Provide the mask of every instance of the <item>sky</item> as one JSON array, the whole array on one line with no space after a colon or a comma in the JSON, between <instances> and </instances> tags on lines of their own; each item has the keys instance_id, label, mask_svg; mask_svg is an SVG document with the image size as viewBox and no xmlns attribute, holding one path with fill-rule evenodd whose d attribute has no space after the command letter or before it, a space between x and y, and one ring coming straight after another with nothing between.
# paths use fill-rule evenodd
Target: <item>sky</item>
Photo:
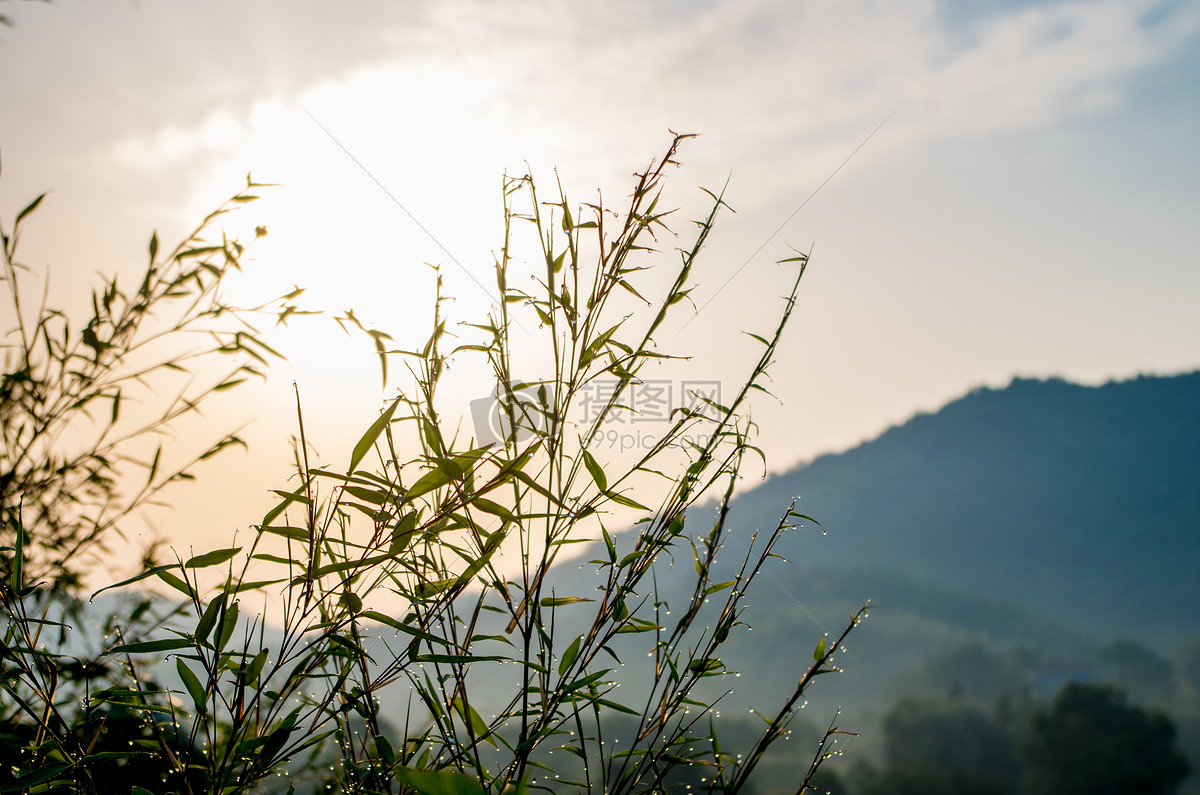
<instances>
[{"instance_id":1,"label":"sky","mask_svg":"<svg viewBox=\"0 0 1200 795\"><path fill-rule=\"evenodd\" d=\"M674 131L701 134L683 144L664 199L682 208L666 249L688 241L689 220L706 210L700 188L721 189L734 211L722 216L695 273L695 305L664 335L689 361L659 373L663 381L706 380L732 389L758 352L749 336L772 330L794 272L776 260L811 251L797 311L772 370L774 399L761 394L751 407L771 473L852 445L981 385L1002 386L1015 377L1061 377L1089 383L1200 366L1200 0L1094 0L1090 2L856 2L767 0L569 3L238 1L186 4L156 0L4 0L0 9L14 24L0 31L0 216L8 222L34 195L51 191L22 238L25 263L52 269L51 295L78 307L99 273L137 272L151 232L174 241L252 176L279 185L238 219L242 231L267 226L242 289L247 299L305 286L307 305L336 312L348 308L407 347L425 341L435 281L426 263L441 264L454 320L473 322L487 312L501 225L501 175L531 173L548 189L559 178L572 202L622 203L635 173L664 152ZM229 499L194 494L180 498L194 540L250 526L286 471L295 380L321 454L344 457L385 397L369 346L341 337L333 323L314 319L279 338L290 359L266 388L227 400L209 420L247 426L252 454L237 453L210 476ZM449 380L448 405L464 413L486 390L464 363Z\"/></svg>"}]
</instances>

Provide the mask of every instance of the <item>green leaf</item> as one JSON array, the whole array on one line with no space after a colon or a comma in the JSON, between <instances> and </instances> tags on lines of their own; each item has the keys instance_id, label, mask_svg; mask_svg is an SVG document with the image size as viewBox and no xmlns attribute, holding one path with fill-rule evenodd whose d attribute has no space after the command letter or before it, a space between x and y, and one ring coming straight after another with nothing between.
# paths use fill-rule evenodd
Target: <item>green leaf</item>
<instances>
[{"instance_id":1,"label":"green leaf","mask_svg":"<svg viewBox=\"0 0 1200 795\"><path fill-rule=\"evenodd\" d=\"M813 652L813 658L815 662L819 662L826 656L826 638L824 635Z\"/></svg>"},{"instance_id":2,"label":"green leaf","mask_svg":"<svg viewBox=\"0 0 1200 795\"><path fill-rule=\"evenodd\" d=\"M421 496L462 477L461 468L451 466L452 462L444 461L437 463L435 468L417 480L407 492L406 496L411 499Z\"/></svg>"},{"instance_id":3,"label":"green leaf","mask_svg":"<svg viewBox=\"0 0 1200 795\"><path fill-rule=\"evenodd\" d=\"M272 763L277 754L282 750L293 731L301 708L295 708L271 733L262 744L261 758Z\"/></svg>"},{"instance_id":4,"label":"green leaf","mask_svg":"<svg viewBox=\"0 0 1200 795\"><path fill-rule=\"evenodd\" d=\"M229 561L241 551L241 547L236 548L215 550L191 558L184 564L184 568L189 569L203 568L218 565Z\"/></svg>"},{"instance_id":5,"label":"green leaf","mask_svg":"<svg viewBox=\"0 0 1200 795\"><path fill-rule=\"evenodd\" d=\"M375 611L366 611L361 614L361 618L376 621L386 625L396 630L431 643L436 643L449 646L451 642L436 636L391 617Z\"/></svg>"},{"instance_id":6,"label":"green leaf","mask_svg":"<svg viewBox=\"0 0 1200 795\"><path fill-rule=\"evenodd\" d=\"M619 703L605 699L595 699L594 703L607 707L615 711L640 717L642 713Z\"/></svg>"},{"instance_id":7,"label":"green leaf","mask_svg":"<svg viewBox=\"0 0 1200 795\"><path fill-rule=\"evenodd\" d=\"M554 607L572 604L582 602L590 602L594 601L593 599L573 596L565 597L546 597L542 599L540 603L542 607Z\"/></svg>"},{"instance_id":8,"label":"green leaf","mask_svg":"<svg viewBox=\"0 0 1200 795\"><path fill-rule=\"evenodd\" d=\"M399 519L393 530L392 539L387 552L389 557L394 557L402 553L412 543L418 518L416 512L410 512Z\"/></svg>"},{"instance_id":9,"label":"green leaf","mask_svg":"<svg viewBox=\"0 0 1200 795\"><path fill-rule=\"evenodd\" d=\"M710 657L705 657L690 661L688 667L690 671L698 675L703 676L711 675L724 669L723 663L718 659Z\"/></svg>"},{"instance_id":10,"label":"green leaf","mask_svg":"<svg viewBox=\"0 0 1200 795\"><path fill-rule=\"evenodd\" d=\"M47 194L43 193L36 197L32 202L19 212L14 223L14 229L22 220L36 209Z\"/></svg>"},{"instance_id":11,"label":"green leaf","mask_svg":"<svg viewBox=\"0 0 1200 795\"><path fill-rule=\"evenodd\" d=\"M614 620L620 622L625 620L629 615L629 611L624 599L620 597L614 604L612 613ZM619 567L624 568L624 563ZM639 553L631 553L634 554L641 554Z\"/></svg>"},{"instance_id":12,"label":"green leaf","mask_svg":"<svg viewBox=\"0 0 1200 795\"><path fill-rule=\"evenodd\" d=\"M192 700L197 714L207 714L207 701L204 687L195 673L191 671L182 657L176 657L176 664L177 671Z\"/></svg>"},{"instance_id":13,"label":"green leaf","mask_svg":"<svg viewBox=\"0 0 1200 795\"><path fill-rule=\"evenodd\" d=\"M401 767L396 769L396 775L408 787L420 795L485 795L485 790L476 779L454 769L429 770Z\"/></svg>"},{"instance_id":14,"label":"green leaf","mask_svg":"<svg viewBox=\"0 0 1200 795\"><path fill-rule=\"evenodd\" d=\"M602 526L602 531L603 537L610 563L616 563L616 551L615 544L612 538L605 528Z\"/></svg>"},{"instance_id":15,"label":"green leaf","mask_svg":"<svg viewBox=\"0 0 1200 795\"><path fill-rule=\"evenodd\" d=\"M811 522L819 527L821 527L820 523L814 518L808 515L792 510L790 510L787 514L789 518L797 518L806 521Z\"/></svg>"},{"instance_id":16,"label":"green leaf","mask_svg":"<svg viewBox=\"0 0 1200 795\"><path fill-rule=\"evenodd\" d=\"M232 636L237 624L239 613L238 603L236 602L228 606L221 617L217 640L215 648L220 653L228 643Z\"/></svg>"},{"instance_id":17,"label":"green leaf","mask_svg":"<svg viewBox=\"0 0 1200 795\"><path fill-rule=\"evenodd\" d=\"M453 655L451 654L424 654L422 655L417 655L412 658L414 662L426 662L444 664L466 664L476 662L509 662L508 658L500 656Z\"/></svg>"},{"instance_id":18,"label":"green leaf","mask_svg":"<svg viewBox=\"0 0 1200 795\"><path fill-rule=\"evenodd\" d=\"M754 339L760 342L764 345L770 347L771 343L760 335L749 332L743 332Z\"/></svg>"},{"instance_id":19,"label":"green leaf","mask_svg":"<svg viewBox=\"0 0 1200 795\"><path fill-rule=\"evenodd\" d=\"M354 558L324 565L317 569L312 576L318 578L355 569L373 566L388 559L388 555L381 555L383 554L364 558Z\"/></svg>"},{"instance_id":20,"label":"green leaf","mask_svg":"<svg viewBox=\"0 0 1200 795\"><path fill-rule=\"evenodd\" d=\"M617 492L605 492L605 496L617 504L640 510L648 511L651 509L640 503Z\"/></svg>"},{"instance_id":21,"label":"green leaf","mask_svg":"<svg viewBox=\"0 0 1200 795\"><path fill-rule=\"evenodd\" d=\"M290 503L297 502L308 505L312 502L305 494L309 484L305 483L292 492L286 492L279 490L271 490L276 494L283 497L283 501L266 514L263 519L261 525L264 528L269 525L285 510Z\"/></svg>"},{"instance_id":22,"label":"green leaf","mask_svg":"<svg viewBox=\"0 0 1200 795\"><path fill-rule=\"evenodd\" d=\"M561 678L577 658L582 640L582 635L575 638L573 642L568 647L561 658L558 671Z\"/></svg>"},{"instance_id":23,"label":"green leaf","mask_svg":"<svg viewBox=\"0 0 1200 795\"><path fill-rule=\"evenodd\" d=\"M23 590L23 575L22 571L24 556L24 546L26 535L22 526L20 526L18 517L17 521L15 546L10 575L10 585L13 590L19 593Z\"/></svg>"},{"instance_id":24,"label":"green leaf","mask_svg":"<svg viewBox=\"0 0 1200 795\"><path fill-rule=\"evenodd\" d=\"M156 232L153 233L149 243L149 257L152 263L156 257L159 243Z\"/></svg>"},{"instance_id":25,"label":"green leaf","mask_svg":"<svg viewBox=\"0 0 1200 795\"><path fill-rule=\"evenodd\" d=\"M246 683L252 686L256 683L264 668L267 661L268 653L268 649L262 648L255 656L245 670L245 679Z\"/></svg>"},{"instance_id":26,"label":"green leaf","mask_svg":"<svg viewBox=\"0 0 1200 795\"><path fill-rule=\"evenodd\" d=\"M226 600L226 594L222 593L212 599L202 614L196 626L195 633L195 638L198 643L204 643L215 624L218 614L222 610Z\"/></svg>"},{"instance_id":27,"label":"green leaf","mask_svg":"<svg viewBox=\"0 0 1200 795\"><path fill-rule=\"evenodd\" d=\"M73 767L67 763L50 763L23 772L19 771L19 775L7 785L0 788L0 793L27 791L33 786L48 781ZM37 201L31 206L36 206Z\"/></svg>"},{"instance_id":28,"label":"green leaf","mask_svg":"<svg viewBox=\"0 0 1200 795\"><path fill-rule=\"evenodd\" d=\"M605 669L600 671L590 674L572 682L561 688L561 692L569 693L595 683L611 672L612 669Z\"/></svg>"},{"instance_id":29,"label":"green leaf","mask_svg":"<svg viewBox=\"0 0 1200 795\"><path fill-rule=\"evenodd\" d=\"M364 658L369 661L374 662L373 658L361 647L361 645L351 638L335 634L327 636L329 641L334 644L350 651L354 659Z\"/></svg>"},{"instance_id":30,"label":"green leaf","mask_svg":"<svg viewBox=\"0 0 1200 795\"><path fill-rule=\"evenodd\" d=\"M624 279L618 280L619 287L620 286L641 300L649 306L651 305L651 302L646 299Z\"/></svg>"},{"instance_id":31,"label":"green leaf","mask_svg":"<svg viewBox=\"0 0 1200 795\"><path fill-rule=\"evenodd\" d=\"M339 602L351 613L356 614L362 611L363 604L361 598L351 591L344 591L339 598Z\"/></svg>"},{"instance_id":32,"label":"green leaf","mask_svg":"<svg viewBox=\"0 0 1200 795\"><path fill-rule=\"evenodd\" d=\"M275 578L277 579L244 582L240 582L232 589L231 593L241 593L249 591L260 590L268 586L275 585L285 582L286 578Z\"/></svg>"},{"instance_id":33,"label":"green leaf","mask_svg":"<svg viewBox=\"0 0 1200 795\"><path fill-rule=\"evenodd\" d=\"M352 496L357 498L363 502L381 506L388 502L390 495L387 491L380 489L370 489L354 486L344 486L343 490Z\"/></svg>"},{"instance_id":34,"label":"green leaf","mask_svg":"<svg viewBox=\"0 0 1200 795\"><path fill-rule=\"evenodd\" d=\"M396 398L371 426L355 446L348 471L353 472L366 455L372 448L379 437L390 422L402 398Z\"/></svg>"},{"instance_id":35,"label":"green leaf","mask_svg":"<svg viewBox=\"0 0 1200 795\"><path fill-rule=\"evenodd\" d=\"M196 258L219 251L224 249L220 246L206 246L198 247L186 250L176 255L175 259L178 261L189 258Z\"/></svg>"},{"instance_id":36,"label":"green leaf","mask_svg":"<svg viewBox=\"0 0 1200 795\"><path fill-rule=\"evenodd\" d=\"M499 747L494 739L488 736L489 732L487 725L475 709L466 703L463 698L459 697L454 700L453 705L454 710L470 727L472 732L476 738L488 743L494 747Z\"/></svg>"},{"instance_id":37,"label":"green leaf","mask_svg":"<svg viewBox=\"0 0 1200 795\"><path fill-rule=\"evenodd\" d=\"M395 765L395 751L385 736L381 735L375 735L374 740L376 750L380 758L389 769Z\"/></svg>"},{"instance_id":38,"label":"green leaf","mask_svg":"<svg viewBox=\"0 0 1200 795\"><path fill-rule=\"evenodd\" d=\"M603 469L588 450L582 449L582 454L585 466L592 477L598 488L603 493L607 492L607 478Z\"/></svg>"},{"instance_id":39,"label":"green leaf","mask_svg":"<svg viewBox=\"0 0 1200 795\"><path fill-rule=\"evenodd\" d=\"M173 638L150 641L137 642L116 646L107 653L112 654L122 653L127 654L146 654L194 647L193 641L188 638Z\"/></svg>"},{"instance_id":40,"label":"green leaf","mask_svg":"<svg viewBox=\"0 0 1200 795\"><path fill-rule=\"evenodd\" d=\"M186 581L170 573L167 569L178 567L176 566L164 566L154 572L159 579L182 593L189 598L197 598L195 593Z\"/></svg>"},{"instance_id":41,"label":"green leaf","mask_svg":"<svg viewBox=\"0 0 1200 795\"><path fill-rule=\"evenodd\" d=\"M471 499L471 505L486 513L496 516L508 522L517 523L518 521L517 517L507 508L486 498L476 496Z\"/></svg>"},{"instance_id":42,"label":"green leaf","mask_svg":"<svg viewBox=\"0 0 1200 795\"><path fill-rule=\"evenodd\" d=\"M297 541L307 542L309 534L307 530L303 528L291 526L270 526L262 525L259 529L264 532L277 535ZM265 557L260 554L253 557ZM292 562L284 560L283 562Z\"/></svg>"}]
</instances>

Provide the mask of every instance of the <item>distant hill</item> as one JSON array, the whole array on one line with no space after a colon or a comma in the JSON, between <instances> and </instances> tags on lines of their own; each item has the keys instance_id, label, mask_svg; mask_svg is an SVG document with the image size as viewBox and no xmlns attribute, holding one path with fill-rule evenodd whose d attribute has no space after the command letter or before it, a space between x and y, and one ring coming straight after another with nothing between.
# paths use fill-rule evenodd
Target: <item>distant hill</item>
<instances>
[{"instance_id":1,"label":"distant hill","mask_svg":"<svg viewBox=\"0 0 1200 795\"><path fill-rule=\"evenodd\" d=\"M732 526L742 535L774 525L793 495L799 495L798 509L820 521L827 534L804 530L788 535L780 550L793 564L775 574L786 588L802 596L810 574L848 568L880 572L879 582L898 577L925 588L942 589L1011 605L1098 640L1120 636L1169 645L1200 630L1200 372L1170 377L1142 377L1092 388L1057 380L1015 380L1004 389L977 389L932 414L922 414L847 452L826 456L770 480L734 501ZM856 577L864 597L873 597L870 577Z\"/></svg>"}]
</instances>

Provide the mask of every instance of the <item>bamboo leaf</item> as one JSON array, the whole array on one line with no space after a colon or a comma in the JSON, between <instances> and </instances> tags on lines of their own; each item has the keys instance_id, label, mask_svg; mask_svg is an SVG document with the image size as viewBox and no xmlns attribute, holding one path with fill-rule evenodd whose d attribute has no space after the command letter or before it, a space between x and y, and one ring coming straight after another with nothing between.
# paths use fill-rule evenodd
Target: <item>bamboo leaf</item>
<instances>
[{"instance_id":1,"label":"bamboo leaf","mask_svg":"<svg viewBox=\"0 0 1200 795\"><path fill-rule=\"evenodd\" d=\"M19 525L19 518L15 534L16 538L13 559L11 566L10 579L10 586L16 593L21 593L23 589L23 563L25 555L24 550L26 535L23 528Z\"/></svg>"},{"instance_id":2,"label":"bamboo leaf","mask_svg":"<svg viewBox=\"0 0 1200 795\"><path fill-rule=\"evenodd\" d=\"M540 604L544 607L555 607L582 602L593 602L593 599L574 596L569 596L565 597L546 597L541 600Z\"/></svg>"},{"instance_id":3,"label":"bamboo leaf","mask_svg":"<svg viewBox=\"0 0 1200 795\"><path fill-rule=\"evenodd\" d=\"M582 641L582 635L576 637L563 654L559 664L558 672L560 676L564 676L566 672L574 662L577 657Z\"/></svg>"},{"instance_id":4,"label":"bamboo leaf","mask_svg":"<svg viewBox=\"0 0 1200 795\"><path fill-rule=\"evenodd\" d=\"M352 455L348 472L353 472L366 455L372 448L376 441L390 422L402 398L396 398L371 426L355 446Z\"/></svg>"},{"instance_id":5,"label":"bamboo leaf","mask_svg":"<svg viewBox=\"0 0 1200 795\"><path fill-rule=\"evenodd\" d=\"M272 490L274 493L283 498L283 501L276 506L264 516L260 526L264 528L269 525L280 515L286 510L287 506L293 502L307 505L311 505L311 499L306 496L305 492L307 491L309 484L305 483L292 492L287 492L279 490Z\"/></svg>"},{"instance_id":6,"label":"bamboo leaf","mask_svg":"<svg viewBox=\"0 0 1200 795\"><path fill-rule=\"evenodd\" d=\"M509 662L507 658L500 656L452 655L454 654L438 654L429 654L417 655L412 658L414 662L427 662L449 664L466 664L476 662Z\"/></svg>"},{"instance_id":7,"label":"bamboo leaf","mask_svg":"<svg viewBox=\"0 0 1200 795\"><path fill-rule=\"evenodd\" d=\"M447 461L438 461L435 468L418 479L406 493L407 498L412 499L424 495L461 478L463 474L461 468L452 466L453 462Z\"/></svg>"},{"instance_id":8,"label":"bamboo leaf","mask_svg":"<svg viewBox=\"0 0 1200 795\"><path fill-rule=\"evenodd\" d=\"M14 223L14 228L19 225L22 220L36 209L47 195L46 193L43 193L38 196L29 204L18 213Z\"/></svg>"},{"instance_id":9,"label":"bamboo leaf","mask_svg":"<svg viewBox=\"0 0 1200 795\"><path fill-rule=\"evenodd\" d=\"M649 508L636 501L617 492L605 492L605 496L616 503L624 506L640 510L649 511Z\"/></svg>"},{"instance_id":10,"label":"bamboo leaf","mask_svg":"<svg viewBox=\"0 0 1200 795\"><path fill-rule=\"evenodd\" d=\"M418 517L416 512L409 512L398 520L393 530L392 539L387 552L389 557L395 557L402 553L411 543L414 536Z\"/></svg>"},{"instance_id":11,"label":"bamboo leaf","mask_svg":"<svg viewBox=\"0 0 1200 795\"><path fill-rule=\"evenodd\" d=\"M330 574L334 574L374 565L389 559L390 555L378 555L369 557L345 560L334 563L323 565L314 572L313 576L319 578Z\"/></svg>"},{"instance_id":12,"label":"bamboo leaf","mask_svg":"<svg viewBox=\"0 0 1200 795\"><path fill-rule=\"evenodd\" d=\"M606 493L608 488L606 475L603 469L588 450L582 449L582 454L585 466L601 493Z\"/></svg>"},{"instance_id":13,"label":"bamboo leaf","mask_svg":"<svg viewBox=\"0 0 1200 795\"><path fill-rule=\"evenodd\" d=\"M611 669L605 669L585 676L562 687L562 692L573 692L589 685L596 683L613 670Z\"/></svg>"},{"instance_id":14,"label":"bamboo leaf","mask_svg":"<svg viewBox=\"0 0 1200 795\"><path fill-rule=\"evenodd\" d=\"M142 580L152 576L159 576L161 577L162 573L178 567L178 564L169 564L153 567L137 575L117 583L106 586L94 592L88 601L94 600L101 593L108 590L122 587Z\"/></svg>"},{"instance_id":15,"label":"bamboo leaf","mask_svg":"<svg viewBox=\"0 0 1200 795\"><path fill-rule=\"evenodd\" d=\"M0 788L0 793L17 792L29 792L32 787L49 781L71 769L72 765L68 763L54 762L23 771L17 771L18 775L8 784Z\"/></svg>"},{"instance_id":16,"label":"bamboo leaf","mask_svg":"<svg viewBox=\"0 0 1200 795\"><path fill-rule=\"evenodd\" d=\"M487 725L475 709L466 703L462 697L454 699L453 706L455 711L470 727L476 738L488 743L494 747L499 747L494 739L488 736L489 732Z\"/></svg>"},{"instance_id":17,"label":"bamboo leaf","mask_svg":"<svg viewBox=\"0 0 1200 795\"><path fill-rule=\"evenodd\" d=\"M603 538L610 563L615 563L617 558L615 544L610 534L608 533L606 528L602 527Z\"/></svg>"},{"instance_id":18,"label":"bamboo leaf","mask_svg":"<svg viewBox=\"0 0 1200 795\"><path fill-rule=\"evenodd\" d=\"M232 636L236 628L239 615L239 610L238 603L234 602L227 607L220 619L217 641L215 647L219 653L225 648Z\"/></svg>"},{"instance_id":19,"label":"bamboo leaf","mask_svg":"<svg viewBox=\"0 0 1200 795\"><path fill-rule=\"evenodd\" d=\"M194 642L189 638L171 638L151 641L145 641L119 645L109 650L109 654L123 653L128 654L148 654L194 647Z\"/></svg>"},{"instance_id":20,"label":"bamboo leaf","mask_svg":"<svg viewBox=\"0 0 1200 795\"><path fill-rule=\"evenodd\" d=\"M195 633L194 632L197 643L204 643L215 624L220 611L224 609L224 605L227 597L225 593L221 593L216 597L211 600L201 616L196 626Z\"/></svg>"},{"instance_id":21,"label":"bamboo leaf","mask_svg":"<svg viewBox=\"0 0 1200 795\"><path fill-rule=\"evenodd\" d=\"M196 675L187 665L182 657L176 657L176 664L177 671L192 700L197 713L202 715L207 713L207 701L205 689Z\"/></svg>"},{"instance_id":22,"label":"bamboo leaf","mask_svg":"<svg viewBox=\"0 0 1200 795\"><path fill-rule=\"evenodd\" d=\"M195 592L186 581L175 575L170 573L168 569L178 567L176 566L165 566L154 572L159 579L182 593L189 598L196 598Z\"/></svg>"},{"instance_id":23,"label":"bamboo leaf","mask_svg":"<svg viewBox=\"0 0 1200 795\"><path fill-rule=\"evenodd\" d=\"M184 564L184 568L191 569L204 568L222 564L230 560L234 557L241 551L241 547L236 548L215 550L191 558Z\"/></svg>"},{"instance_id":24,"label":"bamboo leaf","mask_svg":"<svg viewBox=\"0 0 1200 795\"><path fill-rule=\"evenodd\" d=\"M357 614L362 611L363 603L360 597L350 591L344 591L339 598L339 602L352 614Z\"/></svg>"},{"instance_id":25,"label":"bamboo leaf","mask_svg":"<svg viewBox=\"0 0 1200 795\"><path fill-rule=\"evenodd\" d=\"M457 770L452 769L432 770L401 767L396 770L397 777L409 788L420 795L485 795L485 790L477 780Z\"/></svg>"},{"instance_id":26,"label":"bamboo leaf","mask_svg":"<svg viewBox=\"0 0 1200 795\"><path fill-rule=\"evenodd\" d=\"M484 512L498 517L507 522L517 523L518 519L509 509L492 501L482 497L475 496L471 500L470 504L475 507Z\"/></svg>"},{"instance_id":27,"label":"bamboo leaf","mask_svg":"<svg viewBox=\"0 0 1200 795\"><path fill-rule=\"evenodd\" d=\"M375 611L366 611L361 614L361 618L376 621L390 627L395 630L429 642L445 645L450 645L450 641L443 639L391 617Z\"/></svg>"},{"instance_id":28,"label":"bamboo leaf","mask_svg":"<svg viewBox=\"0 0 1200 795\"><path fill-rule=\"evenodd\" d=\"M264 532L276 535L293 540L307 542L308 538L308 531L303 528L291 526L261 526L260 529ZM264 557L261 553L253 557ZM281 561L282 562L292 562L290 561Z\"/></svg>"},{"instance_id":29,"label":"bamboo leaf","mask_svg":"<svg viewBox=\"0 0 1200 795\"><path fill-rule=\"evenodd\" d=\"M257 681L267 661L268 653L268 649L264 648L257 653L246 668L245 675L245 680L247 684L253 686Z\"/></svg>"}]
</instances>

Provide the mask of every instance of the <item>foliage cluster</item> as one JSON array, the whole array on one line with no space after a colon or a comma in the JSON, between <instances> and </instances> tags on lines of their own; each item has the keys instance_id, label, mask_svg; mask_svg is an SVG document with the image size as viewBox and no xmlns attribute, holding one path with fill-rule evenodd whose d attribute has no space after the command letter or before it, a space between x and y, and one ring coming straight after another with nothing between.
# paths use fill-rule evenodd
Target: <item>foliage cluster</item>
<instances>
[{"instance_id":1,"label":"foliage cluster","mask_svg":"<svg viewBox=\"0 0 1200 795\"><path fill-rule=\"evenodd\" d=\"M714 193L663 294L645 299L653 250L672 237L660 202L664 177L684 136L676 136L666 154L637 176L629 207L617 214L595 203L576 207L561 193L544 203L529 176L504 179L504 239L496 258L497 304L466 341L452 348L439 278L432 332L419 349L393 350L388 334L367 328L383 364L400 357L411 379L365 431L342 465L312 463L299 404L294 478L245 543L146 566L133 577L109 586L133 599L97 634L71 633L80 549L105 543L129 514L187 471L160 473L158 452L140 462L124 453L129 444L164 430L212 393L235 387L274 354L242 322L248 314L222 304L217 288L244 250L238 242L202 243L198 234L162 259L153 237L146 277L133 295L111 282L95 294L93 318L79 331L44 303L27 321L19 300L18 227L39 202L22 210L5 242L5 281L18 316L15 343L6 342L3 478L3 651L1 721L16 757L0 774L0 791L112 792L112 767L144 773L119 779L133 792L233 792L303 786L350 792L484 793L514 791L743 792L767 750L783 738L813 679L829 671L863 608L837 637L823 637L743 755L722 747L713 715L729 684L721 649L745 638L744 597L784 533L809 519L784 504L778 522L755 539L728 580L714 581L714 565L730 533L728 507L744 458L755 453L745 403L763 384L791 314L807 256L790 258L799 271L773 334L753 336L763 348L740 389L722 403L703 396L676 412L658 442L627 467L603 461L597 439L606 420L632 410L629 396L650 363L670 356L655 344L669 316L688 304L694 265L725 202ZM118 432L127 390L196 361L174 356L139 364L139 331L156 318L155 340L205 325L212 344L197 354L237 354L234 371L197 396L182 396L151 422ZM451 355L481 357L495 390L500 436L477 440L442 415L437 389ZM593 582L567 594L549 587L547 573L564 551L589 538L603 539ZM542 378L517 381L515 329L524 327L553 361ZM695 578L682 604L657 597L656 560L691 565ZM586 422L571 417L572 399L598 378L609 384L607 403ZM843 733L831 722L812 760L797 770L796 791L806 790ZM74 423L99 430L72 455L62 454L58 427ZM518 247L535 239L533 288L517 287ZM720 493L715 518L696 529L696 500ZM178 602L136 596L130 588L154 583L172 590ZM131 493L118 463L142 467L150 475ZM282 319L295 312L288 296L270 308ZM636 660L616 641L644 640ZM268 596L279 606L273 615L255 612ZM200 459L238 442L225 436ZM128 737L126 749L105 740Z\"/></svg>"},{"instance_id":2,"label":"foliage cluster","mask_svg":"<svg viewBox=\"0 0 1200 795\"><path fill-rule=\"evenodd\" d=\"M1134 792L1163 795L1177 791L1188 772L1187 760L1177 747L1175 727L1164 713L1131 705L1122 691L1109 685L1068 682L1048 702L1033 701L1027 692L1014 698L1006 692L989 711L961 695L944 698L907 695L887 711L883 724L886 764L880 769L862 768L853 776L849 791L859 795L904 795L908 793L992 793L996 795Z\"/></svg>"},{"instance_id":3,"label":"foliage cluster","mask_svg":"<svg viewBox=\"0 0 1200 795\"><path fill-rule=\"evenodd\" d=\"M290 302L299 290L270 304L248 309L231 307L221 299L220 287L229 274L240 269L244 246L235 240L206 241L202 235L221 216L257 198L253 191L261 187L248 179L246 189L215 211L176 249L161 256L156 234L149 242L149 263L135 291L124 290L115 275L91 295L91 316L77 329L64 311L47 306L49 279L37 305L30 306L21 288L28 268L16 258L22 223L44 200L42 193L17 214L10 233L1 228L3 281L14 325L3 339L4 370L0 378L0 508L5 512L0 541L23 552L0 561L5 580L27 579L66 595L78 591L84 570L101 555L128 518L153 501L171 484L192 479L195 465L243 441L228 433L181 465L164 456L162 438L188 416L197 414L207 398L264 374L270 359L278 356L249 322L257 314L271 314L281 319L298 310ZM174 396L163 400L157 391L175 385L169 375L195 373L220 356L237 360L215 380L198 384L188 377Z\"/></svg>"}]
</instances>

